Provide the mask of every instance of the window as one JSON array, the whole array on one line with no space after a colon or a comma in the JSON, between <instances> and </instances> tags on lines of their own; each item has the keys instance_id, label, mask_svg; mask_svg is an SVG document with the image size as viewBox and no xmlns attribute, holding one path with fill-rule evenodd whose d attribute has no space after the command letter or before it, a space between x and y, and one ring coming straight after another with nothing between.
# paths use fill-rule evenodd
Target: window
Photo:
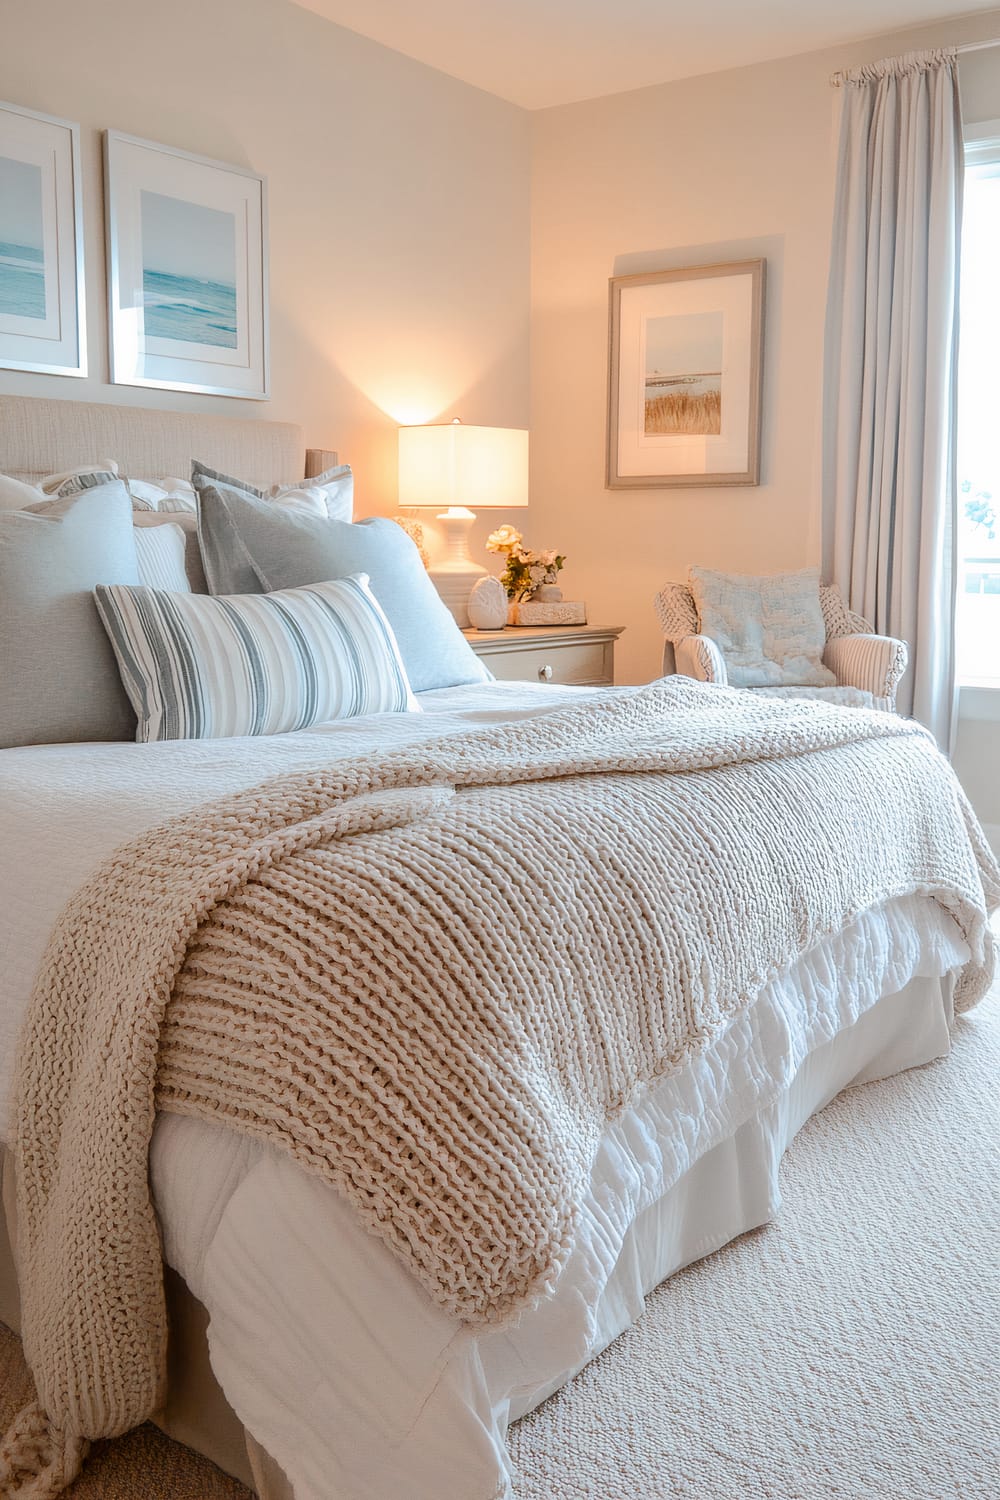
<instances>
[{"instance_id":1,"label":"window","mask_svg":"<svg viewBox=\"0 0 1000 1500\"><path fill-rule=\"evenodd\" d=\"M961 323L958 395L958 553L957 648L958 679L963 685L1000 688L1000 121L976 130L977 139L967 140L961 272Z\"/></svg>"}]
</instances>

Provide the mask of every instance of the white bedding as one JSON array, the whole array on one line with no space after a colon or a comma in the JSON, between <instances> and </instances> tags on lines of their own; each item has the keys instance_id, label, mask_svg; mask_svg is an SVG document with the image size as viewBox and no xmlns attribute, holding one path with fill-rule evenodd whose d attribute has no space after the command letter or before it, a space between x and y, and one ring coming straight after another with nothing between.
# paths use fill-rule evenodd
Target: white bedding
<instances>
[{"instance_id":1,"label":"white bedding","mask_svg":"<svg viewBox=\"0 0 1000 1500\"><path fill-rule=\"evenodd\" d=\"M0 1140L8 1138L13 1056L21 1021L53 924L67 900L114 849L145 830L204 802L279 775L345 757L535 715L580 699L592 690L543 685L493 683L440 690L419 695L423 713L374 715L266 738L178 741L149 744L101 743L36 746L0 751Z\"/></svg>"},{"instance_id":2,"label":"white bedding","mask_svg":"<svg viewBox=\"0 0 1000 1500\"><path fill-rule=\"evenodd\" d=\"M509 1491L504 1426L559 1384L638 1314L642 1293L669 1271L769 1217L777 1206L777 1161L799 1121L848 1082L911 1065L947 1050L950 987L939 980L969 956L952 921L926 897L912 896L891 902L804 957L681 1076L662 1081L606 1133L573 1254L552 1300L512 1329L478 1336L449 1320L409 1278L387 1250L363 1232L334 1191L270 1149L202 1122L162 1116L154 1140L150 1170L168 1258L209 1309L212 1364L233 1407L294 1482L297 1500L490 1500ZM51 746L0 754L0 1121L9 1121L12 1051L48 934L66 899L113 847L199 802L323 759L546 711L588 691L498 683L423 695L424 714L361 720L274 739L135 745Z\"/></svg>"}]
</instances>

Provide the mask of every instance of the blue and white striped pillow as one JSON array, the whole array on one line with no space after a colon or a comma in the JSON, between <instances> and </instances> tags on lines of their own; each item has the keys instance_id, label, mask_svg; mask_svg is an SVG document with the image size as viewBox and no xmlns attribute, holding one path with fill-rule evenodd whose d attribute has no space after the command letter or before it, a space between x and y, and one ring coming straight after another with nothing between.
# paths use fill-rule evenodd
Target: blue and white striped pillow
<instances>
[{"instance_id":1,"label":"blue and white striped pillow","mask_svg":"<svg viewBox=\"0 0 1000 1500\"><path fill-rule=\"evenodd\" d=\"M302 729L323 721L384 712L420 711L409 684L392 630L370 590L367 575L361 574L331 582L259 595L213 597L126 586L97 587L97 607L116 654L122 681L138 717L137 741L147 741L277 734Z\"/></svg>"}]
</instances>

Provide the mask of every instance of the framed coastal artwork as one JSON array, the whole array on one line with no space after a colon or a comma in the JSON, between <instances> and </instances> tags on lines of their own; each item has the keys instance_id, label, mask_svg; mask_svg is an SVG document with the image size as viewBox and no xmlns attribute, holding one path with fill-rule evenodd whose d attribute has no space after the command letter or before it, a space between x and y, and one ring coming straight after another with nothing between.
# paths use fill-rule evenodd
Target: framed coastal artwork
<instances>
[{"instance_id":1,"label":"framed coastal artwork","mask_svg":"<svg viewBox=\"0 0 1000 1500\"><path fill-rule=\"evenodd\" d=\"M615 489L759 484L763 322L765 261L750 261L617 277L610 280L610 352L607 487Z\"/></svg>"},{"instance_id":2,"label":"framed coastal artwork","mask_svg":"<svg viewBox=\"0 0 1000 1500\"><path fill-rule=\"evenodd\" d=\"M268 398L268 356L266 194L264 178L249 171L108 130L105 134L106 208L108 248L111 372L113 383L260 399Z\"/></svg>"},{"instance_id":3,"label":"framed coastal artwork","mask_svg":"<svg viewBox=\"0 0 1000 1500\"><path fill-rule=\"evenodd\" d=\"M0 367L76 377L86 375L86 352L79 126L61 119L5 103L0 104Z\"/></svg>"}]
</instances>

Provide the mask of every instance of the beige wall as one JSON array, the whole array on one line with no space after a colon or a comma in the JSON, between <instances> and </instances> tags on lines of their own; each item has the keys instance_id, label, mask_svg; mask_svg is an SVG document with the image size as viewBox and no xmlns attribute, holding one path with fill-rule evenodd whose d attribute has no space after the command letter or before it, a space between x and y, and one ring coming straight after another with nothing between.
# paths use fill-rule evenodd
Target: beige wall
<instances>
[{"instance_id":1,"label":"beige wall","mask_svg":"<svg viewBox=\"0 0 1000 1500\"><path fill-rule=\"evenodd\" d=\"M744 571L792 568L819 560L819 430L822 344L832 200L834 97L827 80L833 70L911 47L1000 35L1000 13L961 22L542 112L534 116L532 299L532 542L567 553L566 592L588 599L592 619L628 627L619 645L620 681L645 681L656 673L661 647L650 599L663 581L683 576L689 562ZM607 279L616 274L751 257L766 256L768 273L761 486L616 492L604 488L607 405ZM1000 49L964 56L961 68L967 120L1000 117Z\"/></svg>"},{"instance_id":2,"label":"beige wall","mask_svg":"<svg viewBox=\"0 0 1000 1500\"><path fill-rule=\"evenodd\" d=\"M456 415L486 424L526 425L528 417L529 117L522 111L279 0L99 0L2 0L0 98L81 122L85 198L90 377L85 381L0 371L0 391L139 404L302 422L310 444L338 448L357 470L359 511L391 510L395 501L396 424ZM272 400L262 403L108 386L100 131L109 127L261 171L268 179L270 206Z\"/></svg>"},{"instance_id":3,"label":"beige wall","mask_svg":"<svg viewBox=\"0 0 1000 1500\"><path fill-rule=\"evenodd\" d=\"M832 182L833 69L910 47L1000 35L1000 13L530 115L279 0L103 0L96 6L73 0L1 1L0 97L82 123L91 378L81 381L0 371L0 390L300 421L311 444L335 447L356 466L360 513L394 509L397 423L450 417L521 426L529 420L529 317L531 332L532 507L526 515L484 515L476 526L476 543L501 519L516 519L533 543L567 551L566 590L589 601L592 620L628 626L619 648L620 680L643 681L656 674L660 645L650 600L658 585L693 562L761 571L801 565L817 558L820 369ZM107 126L252 168L268 176L270 203L272 401L257 403L108 386L100 131ZM762 484L758 489L627 492L605 491L607 278L615 273L760 255L769 261ZM962 726L957 759L986 821L1000 824L1000 728L979 720ZM961 63L967 120L1000 117L999 50L968 55Z\"/></svg>"}]
</instances>

